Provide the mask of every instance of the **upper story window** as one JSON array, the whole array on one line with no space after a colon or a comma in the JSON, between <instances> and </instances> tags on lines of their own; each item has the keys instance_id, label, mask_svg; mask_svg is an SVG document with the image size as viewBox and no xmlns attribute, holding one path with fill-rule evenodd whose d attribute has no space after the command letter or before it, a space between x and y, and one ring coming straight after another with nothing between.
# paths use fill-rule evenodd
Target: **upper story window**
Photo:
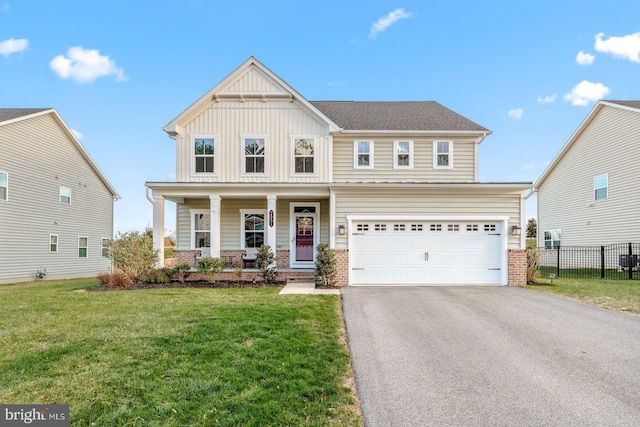
<instances>
[{"instance_id":1,"label":"upper story window","mask_svg":"<svg viewBox=\"0 0 640 427\"><path fill-rule=\"evenodd\" d=\"M598 176L594 177L594 200L600 200L608 198L608 174Z\"/></svg>"},{"instance_id":2,"label":"upper story window","mask_svg":"<svg viewBox=\"0 0 640 427\"><path fill-rule=\"evenodd\" d=\"M194 137L193 144L194 161L195 163L194 171L198 174L212 174L216 172L215 167L215 138L211 137Z\"/></svg>"},{"instance_id":3,"label":"upper story window","mask_svg":"<svg viewBox=\"0 0 640 427\"><path fill-rule=\"evenodd\" d=\"M354 141L354 168L373 168L374 164L374 145L373 141Z\"/></svg>"},{"instance_id":4,"label":"upper story window","mask_svg":"<svg viewBox=\"0 0 640 427\"><path fill-rule=\"evenodd\" d=\"M453 168L453 163L452 159L453 155L453 141L435 141L433 147L434 168Z\"/></svg>"},{"instance_id":5,"label":"upper story window","mask_svg":"<svg viewBox=\"0 0 640 427\"><path fill-rule=\"evenodd\" d=\"M60 186L59 191L59 202L65 204L71 204L71 189L70 189L66 187Z\"/></svg>"},{"instance_id":6,"label":"upper story window","mask_svg":"<svg viewBox=\"0 0 640 427\"><path fill-rule=\"evenodd\" d=\"M0 172L0 200L7 200L8 198L8 174L4 172Z\"/></svg>"},{"instance_id":7,"label":"upper story window","mask_svg":"<svg viewBox=\"0 0 640 427\"><path fill-rule=\"evenodd\" d=\"M244 173L249 174L262 174L266 173L265 167L266 163L266 139L263 137L243 137L244 157Z\"/></svg>"},{"instance_id":8,"label":"upper story window","mask_svg":"<svg viewBox=\"0 0 640 427\"><path fill-rule=\"evenodd\" d=\"M293 143L294 174L314 174L315 170L315 140L312 138L294 138Z\"/></svg>"},{"instance_id":9,"label":"upper story window","mask_svg":"<svg viewBox=\"0 0 640 427\"><path fill-rule=\"evenodd\" d=\"M394 141L394 168L413 168L413 141Z\"/></svg>"}]
</instances>

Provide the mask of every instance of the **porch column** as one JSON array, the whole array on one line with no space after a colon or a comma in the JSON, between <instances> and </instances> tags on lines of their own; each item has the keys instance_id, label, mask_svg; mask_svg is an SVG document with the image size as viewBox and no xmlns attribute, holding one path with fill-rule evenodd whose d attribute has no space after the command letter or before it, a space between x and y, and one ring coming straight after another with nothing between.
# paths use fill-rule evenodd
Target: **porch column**
<instances>
[{"instance_id":1,"label":"porch column","mask_svg":"<svg viewBox=\"0 0 640 427\"><path fill-rule=\"evenodd\" d=\"M220 213L221 199L219 195L210 195L210 256L214 258L220 258L220 247L221 243L220 239L221 217Z\"/></svg>"},{"instance_id":2,"label":"porch column","mask_svg":"<svg viewBox=\"0 0 640 427\"><path fill-rule=\"evenodd\" d=\"M335 249L336 243L336 234L337 234L335 213L336 207L336 198L335 193L332 189L330 192L329 207L329 227L330 231L329 236L329 249Z\"/></svg>"},{"instance_id":3,"label":"porch column","mask_svg":"<svg viewBox=\"0 0 640 427\"><path fill-rule=\"evenodd\" d=\"M266 235L266 243L270 246L272 251L274 255L278 255L276 253L276 206L277 196L274 194L267 194L267 217L265 220L267 226Z\"/></svg>"},{"instance_id":4,"label":"porch column","mask_svg":"<svg viewBox=\"0 0 640 427\"><path fill-rule=\"evenodd\" d=\"M153 200L153 249L158 251L158 260L156 264L157 267L164 267L164 213L165 201L164 197L159 195L157 196L154 195Z\"/></svg>"}]
</instances>

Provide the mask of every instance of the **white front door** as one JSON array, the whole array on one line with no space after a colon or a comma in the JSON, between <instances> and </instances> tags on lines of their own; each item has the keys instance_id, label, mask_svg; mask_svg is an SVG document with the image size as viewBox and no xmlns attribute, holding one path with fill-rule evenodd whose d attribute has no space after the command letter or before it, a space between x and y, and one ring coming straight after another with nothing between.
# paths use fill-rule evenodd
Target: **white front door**
<instances>
[{"instance_id":1,"label":"white front door","mask_svg":"<svg viewBox=\"0 0 640 427\"><path fill-rule=\"evenodd\" d=\"M313 268L315 264L315 249L317 245L319 228L318 225L319 205L312 203L301 203L291 204L291 227L290 266L293 268Z\"/></svg>"}]
</instances>

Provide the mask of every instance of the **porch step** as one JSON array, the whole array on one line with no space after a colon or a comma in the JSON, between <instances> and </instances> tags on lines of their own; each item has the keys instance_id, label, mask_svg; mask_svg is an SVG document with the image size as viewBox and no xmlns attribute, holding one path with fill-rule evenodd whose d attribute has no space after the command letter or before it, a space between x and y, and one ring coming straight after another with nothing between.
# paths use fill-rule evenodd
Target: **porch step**
<instances>
[{"instance_id":1,"label":"porch step","mask_svg":"<svg viewBox=\"0 0 640 427\"><path fill-rule=\"evenodd\" d=\"M303 276L285 276L287 283L292 282L299 282L297 283L304 282L308 282L315 283L315 276L313 275L305 275Z\"/></svg>"}]
</instances>

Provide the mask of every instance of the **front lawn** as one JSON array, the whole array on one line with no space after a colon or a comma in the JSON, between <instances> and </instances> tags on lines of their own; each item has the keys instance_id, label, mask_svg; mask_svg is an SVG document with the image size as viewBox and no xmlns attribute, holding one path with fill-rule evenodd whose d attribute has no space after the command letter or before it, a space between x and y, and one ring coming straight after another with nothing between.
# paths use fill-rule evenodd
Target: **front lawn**
<instances>
[{"instance_id":1,"label":"front lawn","mask_svg":"<svg viewBox=\"0 0 640 427\"><path fill-rule=\"evenodd\" d=\"M170 289L137 291L73 292L97 284L93 279L71 281L0 285L2 308L0 319L0 403L70 404L71 425L121 426L272 425L363 425L351 389L345 385L350 378L350 359L345 343L339 296L278 295L279 288L251 289Z\"/></svg>"},{"instance_id":2,"label":"front lawn","mask_svg":"<svg viewBox=\"0 0 640 427\"><path fill-rule=\"evenodd\" d=\"M525 286L528 288L564 296L591 304L607 308L636 314L640 314L640 280L583 279L563 278L554 278L552 286L537 285L533 286ZM543 277L538 280L541 284L549 285L551 281L548 277Z\"/></svg>"}]
</instances>

